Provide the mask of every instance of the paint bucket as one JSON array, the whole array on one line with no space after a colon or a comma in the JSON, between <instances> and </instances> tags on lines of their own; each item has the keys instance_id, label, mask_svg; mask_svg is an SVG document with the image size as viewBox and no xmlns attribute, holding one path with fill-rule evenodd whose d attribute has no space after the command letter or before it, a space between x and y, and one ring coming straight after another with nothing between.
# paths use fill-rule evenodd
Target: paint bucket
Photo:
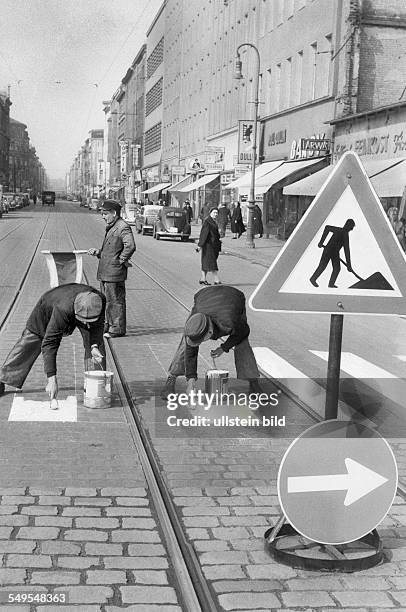
<instances>
[{"instance_id":1,"label":"paint bucket","mask_svg":"<svg viewBox=\"0 0 406 612\"><path fill-rule=\"evenodd\" d=\"M109 371L104 371L96 370L94 371L86 371L84 374L84 406L90 408L106 408L111 406L112 384L113 372Z\"/></svg>"},{"instance_id":2,"label":"paint bucket","mask_svg":"<svg viewBox=\"0 0 406 612\"><path fill-rule=\"evenodd\" d=\"M227 393L228 387L229 372L225 370L212 369L206 372L205 383L205 393L211 394L215 395L217 391L217 396L220 400L221 393Z\"/></svg>"}]
</instances>

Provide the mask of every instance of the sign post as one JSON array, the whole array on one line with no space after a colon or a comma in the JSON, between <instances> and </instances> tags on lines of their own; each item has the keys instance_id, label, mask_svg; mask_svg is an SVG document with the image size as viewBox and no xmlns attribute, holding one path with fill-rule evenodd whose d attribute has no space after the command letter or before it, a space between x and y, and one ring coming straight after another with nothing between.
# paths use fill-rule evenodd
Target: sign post
<instances>
[{"instance_id":1,"label":"sign post","mask_svg":"<svg viewBox=\"0 0 406 612\"><path fill-rule=\"evenodd\" d=\"M342 337L344 316L332 314L330 320L329 356L328 358L326 396L325 413L325 420L337 418L338 410L339 390L340 372Z\"/></svg>"}]
</instances>

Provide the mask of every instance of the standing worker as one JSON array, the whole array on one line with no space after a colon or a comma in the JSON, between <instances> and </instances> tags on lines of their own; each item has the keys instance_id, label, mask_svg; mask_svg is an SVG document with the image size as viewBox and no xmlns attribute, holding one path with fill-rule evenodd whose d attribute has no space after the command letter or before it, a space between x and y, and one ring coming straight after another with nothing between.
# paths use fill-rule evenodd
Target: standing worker
<instances>
[{"instance_id":1,"label":"standing worker","mask_svg":"<svg viewBox=\"0 0 406 612\"><path fill-rule=\"evenodd\" d=\"M127 278L127 268L131 266L129 259L136 249L131 228L127 222L122 219L120 215L121 207L118 201L112 200L105 200L102 205L101 213L106 225L106 233L101 249L92 248L88 250L88 254L98 257L99 261L97 273L97 278L100 282L100 289L106 299L106 315L104 336L108 338L126 336L126 305L125 282Z\"/></svg>"},{"instance_id":2,"label":"standing worker","mask_svg":"<svg viewBox=\"0 0 406 612\"><path fill-rule=\"evenodd\" d=\"M42 353L44 364L44 368L48 381L46 389L51 400L56 398L58 391L56 359L58 350L63 336L71 335L76 327L82 335L85 352L85 369L91 369L89 361L92 359L105 369L105 358L103 336L103 332L105 305L105 299L101 293L92 287L82 284L72 283L53 288L43 295L34 308L27 322L21 337L10 352L0 370L0 395L4 394L5 384L21 389L26 378L40 353Z\"/></svg>"},{"instance_id":3,"label":"standing worker","mask_svg":"<svg viewBox=\"0 0 406 612\"><path fill-rule=\"evenodd\" d=\"M190 225L193 219L193 211L191 207L190 202L189 200L185 200L183 208L184 212L185 210L187 221Z\"/></svg>"},{"instance_id":4,"label":"standing worker","mask_svg":"<svg viewBox=\"0 0 406 612\"><path fill-rule=\"evenodd\" d=\"M170 393L175 393L176 377L184 375L187 380L187 393L195 390L197 378L197 363L200 344L210 339L217 340L224 336L229 337L211 353L213 357L218 357L225 352L227 353L234 347L234 358L237 378L249 380L249 393L262 393L258 380L259 374L254 354L248 339L250 332L246 314L245 296L241 291L233 287L225 285L217 287L206 287L195 294L193 308L185 324L184 333L176 352L169 367L169 375L161 394L162 399L166 399Z\"/></svg>"}]
</instances>

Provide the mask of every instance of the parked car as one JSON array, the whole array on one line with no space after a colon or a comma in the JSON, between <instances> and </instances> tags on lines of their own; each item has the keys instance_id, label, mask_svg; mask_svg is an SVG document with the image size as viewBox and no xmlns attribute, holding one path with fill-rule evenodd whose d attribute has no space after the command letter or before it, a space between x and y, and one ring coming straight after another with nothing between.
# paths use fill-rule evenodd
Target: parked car
<instances>
[{"instance_id":1,"label":"parked car","mask_svg":"<svg viewBox=\"0 0 406 612\"><path fill-rule=\"evenodd\" d=\"M11 210L16 209L21 207L21 205L19 201L16 193L10 192L5 192L7 193L3 193L3 199L6 199L7 201L8 206L8 210Z\"/></svg>"},{"instance_id":2,"label":"parked car","mask_svg":"<svg viewBox=\"0 0 406 612\"><path fill-rule=\"evenodd\" d=\"M186 212L182 209L178 207L164 207L159 213L154 225L153 237L158 240L162 237L175 238L180 238L181 241L189 242L191 231L191 226L187 218Z\"/></svg>"},{"instance_id":3,"label":"parked car","mask_svg":"<svg viewBox=\"0 0 406 612\"><path fill-rule=\"evenodd\" d=\"M153 233L155 221L163 207L159 205L148 205L143 206L135 216L135 224L137 233L141 233L144 235L148 232Z\"/></svg>"},{"instance_id":4,"label":"parked car","mask_svg":"<svg viewBox=\"0 0 406 612\"><path fill-rule=\"evenodd\" d=\"M56 195L54 191L43 191L42 194L42 205L43 207L46 203L49 206L55 206L55 203Z\"/></svg>"}]
</instances>

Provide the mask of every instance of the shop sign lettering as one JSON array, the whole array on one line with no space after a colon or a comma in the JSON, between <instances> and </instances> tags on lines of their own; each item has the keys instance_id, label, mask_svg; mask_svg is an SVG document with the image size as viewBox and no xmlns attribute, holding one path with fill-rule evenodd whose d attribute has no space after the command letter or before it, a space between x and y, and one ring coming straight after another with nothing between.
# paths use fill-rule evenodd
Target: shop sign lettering
<instances>
[{"instance_id":1,"label":"shop sign lettering","mask_svg":"<svg viewBox=\"0 0 406 612\"><path fill-rule=\"evenodd\" d=\"M290 159L305 159L313 157L318 157L321 153L326 155L329 151L329 140L326 139L325 132L321 134L313 135L309 138L301 138L298 140L293 140L291 146L290 155ZM310 143L314 143L314 146L310 146Z\"/></svg>"},{"instance_id":2,"label":"shop sign lettering","mask_svg":"<svg viewBox=\"0 0 406 612\"><path fill-rule=\"evenodd\" d=\"M362 137L349 142L344 140L344 136L337 136L334 151L334 155L335 159L339 159L346 151L353 151L362 156L366 156L395 155L406 151L406 132L402 130L396 133L388 133Z\"/></svg>"},{"instance_id":3,"label":"shop sign lettering","mask_svg":"<svg viewBox=\"0 0 406 612\"><path fill-rule=\"evenodd\" d=\"M274 146L276 145L285 143L286 141L287 130L286 129L273 132L269 135L268 144L269 147Z\"/></svg>"}]
</instances>

